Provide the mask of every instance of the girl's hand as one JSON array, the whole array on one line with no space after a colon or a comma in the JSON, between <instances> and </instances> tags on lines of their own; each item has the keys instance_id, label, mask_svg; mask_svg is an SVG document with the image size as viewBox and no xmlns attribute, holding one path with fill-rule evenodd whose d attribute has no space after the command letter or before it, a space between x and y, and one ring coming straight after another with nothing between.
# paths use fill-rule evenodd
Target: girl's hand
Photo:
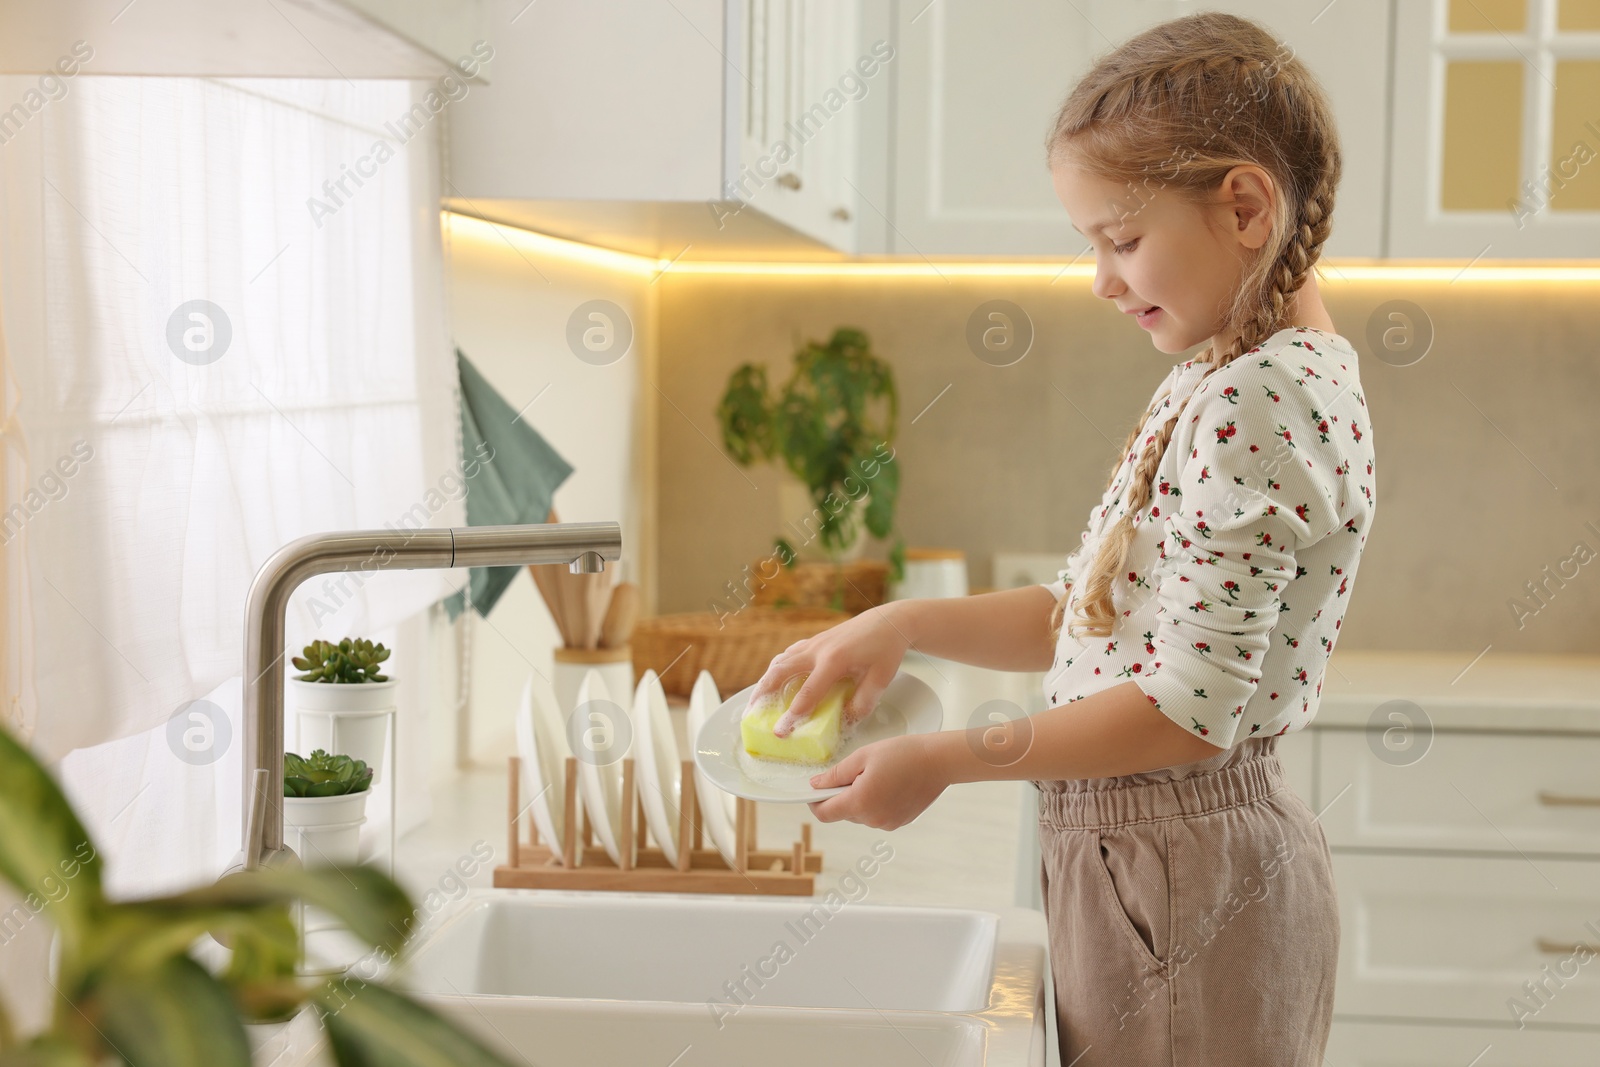
<instances>
[{"instance_id":1,"label":"girl's hand","mask_svg":"<svg viewBox=\"0 0 1600 1067\"><path fill-rule=\"evenodd\" d=\"M938 734L893 736L862 746L835 765L812 777L809 784L816 789L847 785L846 791L808 805L820 822L830 822L844 819L882 830L893 830L916 819L949 785L928 741Z\"/></svg>"},{"instance_id":2,"label":"girl's hand","mask_svg":"<svg viewBox=\"0 0 1600 1067\"><path fill-rule=\"evenodd\" d=\"M911 642L903 627L885 610L891 606L881 604L819 634L797 642L774 658L751 694L748 708L782 691L785 683L799 675L807 675L789 708L773 727L776 737L787 737L798 722L809 716L823 695L841 678L854 679L855 690L843 710L843 725L848 728L871 713L898 669Z\"/></svg>"}]
</instances>

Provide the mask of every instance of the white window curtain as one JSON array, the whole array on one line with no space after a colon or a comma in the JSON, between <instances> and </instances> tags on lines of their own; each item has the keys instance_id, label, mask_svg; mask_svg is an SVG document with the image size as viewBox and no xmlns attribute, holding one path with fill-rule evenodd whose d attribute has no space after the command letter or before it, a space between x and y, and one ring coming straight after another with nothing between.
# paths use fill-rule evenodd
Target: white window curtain
<instances>
[{"instance_id":1,"label":"white window curtain","mask_svg":"<svg viewBox=\"0 0 1600 1067\"><path fill-rule=\"evenodd\" d=\"M455 367L444 319L438 204L438 120L402 123L427 86L421 83L84 77L76 78L0 142L0 292L5 348L4 584L6 608L5 691L7 724L54 764L107 859L112 892L153 892L214 878L239 847L240 684L246 593L255 571L280 545L305 534L339 529L463 525ZM311 581L289 607L290 646L357 633L403 645L390 662L402 680L400 790L425 797L429 660L438 656L418 616L464 583L466 572L408 571L340 585ZM167 723L197 699L214 703L227 721L214 759L175 749ZM0 109L34 87L35 78L0 77Z\"/></svg>"}]
</instances>

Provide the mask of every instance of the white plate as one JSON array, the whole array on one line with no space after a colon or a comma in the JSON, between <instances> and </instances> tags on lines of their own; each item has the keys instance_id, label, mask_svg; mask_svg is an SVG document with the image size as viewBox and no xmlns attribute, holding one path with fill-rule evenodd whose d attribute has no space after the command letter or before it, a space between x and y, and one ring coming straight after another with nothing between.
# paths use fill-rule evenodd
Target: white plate
<instances>
[{"instance_id":1,"label":"white plate","mask_svg":"<svg viewBox=\"0 0 1600 1067\"><path fill-rule=\"evenodd\" d=\"M669 864L676 867L678 859L681 783L679 751L672 729L671 717L666 695L656 672L651 669L646 671L636 689L632 718L637 734L634 744L636 787L644 808L646 824Z\"/></svg>"},{"instance_id":2,"label":"white plate","mask_svg":"<svg viewBox=\"0 0 1600 1067\"><path fill-rule=\"evenodd\" d=\"M612 862L620 864L621 816L621 760L631 747L632 731L627 709L612 699L599 672L591 668L580 684L575 708L567 717L566 741L577 757L580 793L596 837ZM595 707L586 709L593 702Z\"/></svg>"},{"instance_id":3,"label":"white plate","mask_svg":"<svg viewBox=\"0 0 1600 1067\"><path fill-rule=\"evenodd\" d=\"M714 784L733 795L766 802L811 802L833 796L849 787L839 786L817 789L807 783L824 767L755 759L744 752L739 721L756 686L752 685L720 704L697 732L694 748L696 765ZM903 734L939 732L943 725L943 709L934 691L919 678L899 670L872 712L843 739L831 767L865 744Z\"/></svg>"},{"instance_id":4,"label":"white plate","mask_svg":"<svg viewBox=\"0 0 1600 1067\"><path fill-rule=\"evenodd\" d=\"M561 724L554 714L554 699L546 683L543 695L535 692L537 677L531 673L524 688L515 726L522 772L521 787L528 798L528 807L543 842L553 850L558 860L561 854L565 796L563 773L565 757L569 754Z\"/></svg>"},{"instance_id":5,"label":"white plate","mask_svg":"<svg viewBox=\"0 0 1600 1067\"><path fill-rule=\"evenodd\" d=\"M713 846L732 869L736 863L735 848L736 798L713 783L700 767L697 757L694 770L695 785L703 827ZM691 748L695 747L697 737L706 719L722 702L720 694L709 671L702 669L692 689L688 711L688 737Z\"/></svg>"}]
</instances>

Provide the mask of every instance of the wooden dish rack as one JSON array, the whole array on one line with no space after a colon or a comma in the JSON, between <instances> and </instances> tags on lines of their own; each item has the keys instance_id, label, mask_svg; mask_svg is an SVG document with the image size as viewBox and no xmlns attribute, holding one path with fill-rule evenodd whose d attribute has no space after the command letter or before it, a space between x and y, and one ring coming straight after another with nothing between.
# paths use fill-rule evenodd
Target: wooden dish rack
<instances>
[{"instance_id":1,"label":"wooden dish rack","mask_svg":"<svg viewBox=\"0 0 1600 1067\"><path fill-rule=\"evenodd\" d=\"M735 832L735 862L731 867L716 849L705 844L692 760L681 760L682 789L679 816L679 846L676 866L669 863L661 846L648 844L642 799L637 793L633 756L622 758L622 813L618 864L595 841L592 826L578 798L577 757L565 756L562 850L543 842L530 815L527 842L521 839L520 757L509 756L508 853L512 862L494 867L493 886L508 888L724 893L813 896L815 874L822 871L822 854L811 849L811 825L802 823L800 838L787 851L757 848L756 802L736 797Z\"/></svg>"}]
</instances>

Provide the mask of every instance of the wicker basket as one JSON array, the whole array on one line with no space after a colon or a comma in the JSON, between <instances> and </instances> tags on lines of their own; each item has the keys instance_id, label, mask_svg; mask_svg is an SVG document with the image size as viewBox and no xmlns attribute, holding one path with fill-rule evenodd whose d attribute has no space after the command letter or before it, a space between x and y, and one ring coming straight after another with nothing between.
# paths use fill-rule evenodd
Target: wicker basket
<instances>
[{"instance_id":1,"label":"wicker basket","mask_svg":"<svg viewBox=\"0 0 1600 1067\"><path fill-rule=\"evenodd\" d=\"M852 617L849 613L817 609L750 606L733 614L689 613L659 616L639 620L630 638L635 678L641 677L646 670L656 670L666 693L687 698L702 669L709 671L724 697L758 682L773 658L793 643L823 631Z\"/></svg>"},{"instance_id":2,"label":"wicker basket","mask_svg":"<svg viewBox=\"0 0 1600 1067\"><path fill-rule=\"evenodd\" d=\"M768 607L781 601L803 608L829 608L842 578L843 588L843 610L853 616L883 603L887 600L889 564L883 560L858 560L836 565L825 562L798 562L791 568L779 568L776 576L768 581L764 576L776 566L776 561L770 557L751 565L750 572L754 580L754 603Z\"/></svg>"}]
</instances>

